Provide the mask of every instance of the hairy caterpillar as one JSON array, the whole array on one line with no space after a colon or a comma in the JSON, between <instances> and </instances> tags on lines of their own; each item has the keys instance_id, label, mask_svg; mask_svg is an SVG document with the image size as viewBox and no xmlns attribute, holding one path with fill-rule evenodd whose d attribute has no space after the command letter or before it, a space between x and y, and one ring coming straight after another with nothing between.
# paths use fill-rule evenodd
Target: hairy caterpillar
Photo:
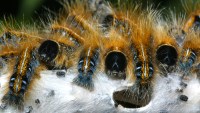
<instances>
[{"instance_id":1,"label":"hairy caterpillar","mask_svg":"<svg viewBox=\"0 0 200 113\"><path fill-rule=\"evenodd\" d=\"M36 55L36 50L35 48L39 42L38 41L37 39L33 40L32 39L34 38L30 37L25 37L30 39L27 39L27 41L23 41L15 42L17 44L11 45L8 44L0 46L2 47L1 53L5 53L0 56L7 62L8 62L10 73L9 72L10 78L7 88L8 88L5 95L3 96L2 101L5 105L12 105L19 109L23 109L23 106L24 96L27 96L27 91L29 88L30 87L29 84L33 83L32 80L32 79L36 77L37 79L37 75L40 73L36 73L39 69L40 71L39 63L38 59ZM23 36L23 32L21 35L11 37L11 40L17 38L21 38L17 36ZM18 35L15 33L16 32L9 34L11 35ZM29 44L28 41L28 40L33 42L33 44ZM9 37L4 37L5 41ZM6 49L4 49L4 47L9 48L8 50ZM18 47L16 47L17 45L18 43ZM17 50L14 49L18 48L17 49Z\"/></svg>"},{"instance_id":2,"label":"hairy caterpillar","mask_svg":"<svg viewBox=\"0 0 200 113\"><path fill-rule=\"evenodd\" d=\"M46 39L39 37L41 36L29 35L27 34L22 32L18 32L14 31L16 32L7 32L5 33L9 35L3 35L2 39L1 52L1 58L7 62L8 66L11 71L9 74L10 78L7 88L6 94L3 96L2 101L3 104L8 105L14 106L19 109L22 110L24 109L23 102L24 104L24 98L28 97L27 91L28 93L30 89L35 80L35 78L40 78L40 71L50 69L66 69L71 66L70 65L69 61L66 57L71 55L66 54L73 50L73 46L72 42L71 42L57 38L50 37ZM9 41L10 40L18 40L13 42Z\"/></svg>"},{"instance_id":3,"label":"hairy caterpillar","mask_svg":"<svg viewBox=\"0 0 200 113\"><path fill-rule=\"evenodd\" d=\"M109 99L114 102L116 106L114 108L112 103L111 105L113 109L118 110L117 105L121 105L125 107L140 108L151 106L157 92L155 90L159 85L168 87L168 85L171 81L167 79L171 77L169 72L174 73L176 67L179 68L184 64L188 63L196 68L197 70L190 70L190 66L187 67L189 72L198 71L198 59L196 61L194 56L198 57L198 52L194 52L189 55L187 49L190 48L194 51L199 51L197 43L191 44L187 44L191 41L198 42L198 34L188 32L186 38L183 42L183 46L174 39L174 36L170 30L171 24L169 27L170 22L166 23L168 25L158 25L157 21L165 23L163 20L159 20L160 16L157 11L152 9L142 10L139 5L130 10L125 8L121 11L110 6L107 6L103 3L97 1L94 6L95 6L94 10L88 9L86 4L80 4L83 3L79 1L72 4L70 7L66 5L66 11L60 15L57 20L52 20L53 22L45 28L46 32L42 32L34 35L28 32L18 35L17 30L9 31L4 37L11 37L11 38L0 40L1 44L2 56L6 54L7 64L14 72L10 76L10 85L15 84L14 91L21 92L24 97L17 93L15 93L21 96L14 101L17 105L18 108L22 109L23 103L29 102L29 93L34 95L33 88L43 89L43 84L49 84L48 87L54 89L51 95L61 98L67 92L67 96L61 99L51 97L52 100L59 100L52 102L51 100L46 106L62 111L69 107L68 112L72 111L72 101L77 105L79 99L88 100L94 97L101 97L102 94L109 95ZM67 74L66 78L53 78L51 75L47 76L39 76L39 73L44 70L55 70L66 70ZM28 74L15 74L15 67L22 67L23 70L19 69L17 71L30 73L27 69L31 66L32 73L30 77ZM161 77L162 84L157 84L157 78L164 72L163 68L167 70L166 74L170 76ZM43 97L33 97L37 100L42 100L36 103L43 103ZM97 104L105 98L94 98ZM8 103L13 101L9 101L6 95L2 100ZM72 69L76 69L74 75L70 75ZM28 61L27 66L22 66L23 62ZM103 12L98 12L100 8L105 8ZM30 80L28 82L24 77L28 76ZM57 108L61 103L64 106ZM43 78L36 80L34 77ZM16 48L12 44L20 46ZM193 59L196 63L190 63ZM97 92L102 89L106 89L101 92ZM41 90L41 94L46 91ZM16 98L13 95L9 97ZM6 57L2 57L3 61ZM172 67L174 71L170 71ZM18 82L12 80L20 80ZM20 39L15 39L16 36ZM184 58L187 59L184 63ZM180 61L183 64L179 65ZM127 86L126 82L130 83ZM54 103L51 106L50 102ZM38 60L31 60L35 58ZM35 44L32 42L38 42ZM105 86L105 84L110 86Z\"/></svg>"}]
</instances>

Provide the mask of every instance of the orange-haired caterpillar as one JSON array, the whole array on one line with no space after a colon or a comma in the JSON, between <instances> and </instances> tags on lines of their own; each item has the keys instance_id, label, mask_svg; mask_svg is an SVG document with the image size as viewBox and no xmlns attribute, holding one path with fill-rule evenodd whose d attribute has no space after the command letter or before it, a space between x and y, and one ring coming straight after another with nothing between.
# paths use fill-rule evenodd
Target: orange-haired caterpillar
<instances>
[{"instance_id":1,"label":"orange-haired caterpillar","mask_svg":"<svg viewBox=\"0 0 200 113\"><path fill-rule=\"evenodd\" d=\"M84 5L78 4L81 2L78 2L73 5L69 7L69 14L65 17L58 20L58 23L54 23L51 27L53 31L59 32L63 37L69 36L70 40L76 44L74 45L81 46L78 48L80 48L77 53L81 55L79 55L78 66L78 70L79 74L78 75L73 81L73 83L88 89L93 91L93 83L92 78L97 67L99 63L98 63L100 59L100 54L104 48L100 48L100 44L105 44L100 41L105 37L102 32L98 29L98 25L100 25L92 18L94 18L92 12L87 9L85 9L85 3ZM113 63L114 62L110 62L108 63ZM80 9L82 10L77 10Z\"/></svg>"},{"instance_id":2,"label":"orange-haired caterpillar","mask_svg":"<svg viewBox=\"0 0 200 113\"><path fill-rule=\"evenodd\" d=\"M134 81L133 85L127 88L129 89L124 92L122 89L122 92L117 94L121 94L123 92L130 96L130 100L128 99L121 99L125 102L130 103L135 106L139 106L138 107L147 105L150 102L152 94L153 82L156 71L156 68L154 64L154 59L152 55L152 47L153 45L149 42L152 42L151 31L152 31L150 19L149 21L147 18L148 23L143 21L146 20L146 19L142 18L140 19L142 20L136 20L138 21L137 26L133 25L131 26L136 29L132 29L131 38L131 45L132 43L131 49L133 60L133 66L134 68L132 70ZM116 98L115 100L121 100ZM118 96L114 95L115 96L117 97ZM132 100L132 102L129 101Z\"/></svg>"},{"instance_id":3,"label":"orange-haired caterpillar","mask_svg":"<svg viewBox=\"0 0 200 113\"><path fill-rule=\"evenodd\" d=\"M92 70L91 71L93 74L96 69L96 65L99 59L99 53L103 51L101 50L103 49L99 48L101 38L103 38L105 37L100 34L102 33L97 32L99 28L93 27L86 21L83 21L81 17L76 15L72 15L74 16L74 21L80 25L82 26L85 31L80 34L79 29L77 31L76 26L70 25L69 22L63 26L62 26L58 24L54 24L52 27L53 31L61 32L60 33L61 35L65 34L64 38L67 35L71 36L71 40L77 45L82 45L83 48L80 53L80 58L79 62L78 67L79 74L77 78L74 79L74 83L76 83L76 84L84 87L91 90L93 88L91 76L92 74L88 73L88 70ZM106 53L105 61L105 68L107 75L109 72L109 75L116 75L115 77L117 78L118 75L122 76L118 78L125 78L126 77L125 74L126 69L125 69L127 64L124 65L120 63L120 65L118 61L123 60L126 60L125 56L122 54L123 57L121 57L119 58L121 59L116 59L114 60L119 60L116 62L114 61L108 61L108 59L112 59L116 57L119 57L119 55L118 53L123 53L120 51L124 51L124 48L118 45L113 45L117 47L112 47L115 48L111 51L119 51L113 56L112 54L110 57L110 54L111 53L115 53L107 50L105 51L108 52L110 52L108 54ZM116 68L112 68L113 64L115 64L117 63L117 66L122 65L122 69ZM109 35L108 37L105 38L105 45L108 45L110 41L109 42L107 41L106 43L106 38L110 39ZM106 47L106 49L111 49L110 47ZM86 73L84 75L84 77L82 73ZM94 61L91 59L95 59ZM89 69L91 68L95 68L93 69ZM125 45L128 46L130 45ZM88 81L85 80L87 79Z\"/></svg>"},{"instance_id":4,"label":"orange-haired caterpillar","mask_svg":"<svg viewBox=\"0 0 200 113\"><path fill-rule=\"evenodd\" d=\"M154 58L152 54L153 50L153 46L151 43L153 39L152 35L151 37L152 32L152 28L155 17L154 17L156 13L152 10L148 9L148 11L144 11L144 12L137 6L135 9L122 12L120 11L113 15L113 23L112 27L119 33L115 35L120 35L123 40L127 41L127 43L121 42L125 44L125 45L121 44L124 46L119 45L119 52L124 56L119 59L119 61L127 61L128 64L130 61L133 66L129 66L125 63L123 63L125 68L122 69L127 70L131 70L131 74L129 73L131 76L131 80L129 81L133 82L133 85L121 91L113 93L113 97L114 101L123 106L127 106L123 103L129 103L133 105L134 106L139 106L139 107L147 105L150 102L152 93L153 83L155 77L154 76L156 72L156 67L154 64ZM107 33L112 32L112 29ZM114 65L115 62L110 63ZM115 45L114 47L118 47L118 46ZM120 43L121 40L118 39ZM122 63L120 64L117 65L122 65ZM109 39L109 34L108 37Z\"/></svg>"},{"instance_id":5,"label":"orange-haired caterpillar","mask_svg":"<svg viewBox=\"0 0 200 113\"><path fill-rule=\"evenodd\" d=\"M19 40L17 39L21 39L25 38L23 36L25 35L21 35L21 32L18 32L19 35L16 36L16 32L6 32L11 34L5 36L11 36L9 37L4 37L3 41L7 42L7 39L11 40L15 39L19 41L17 41L10 44L10 42L4 43L7 45L1 45L1 57L5 59L8 64L9 70L12 72L10 73L9 74L10 78L7 88L8 88L5 95L3 96L2 101L3 104L8 105L14 106L18 108L19 109L23 109L24 96L26 95L29 85L34 77L35 73L36 75L38 74L36 70L40 68L39 65L39 60L37 56L37 54L36 47L39 42L40 39L35 39L35 36L28 35L27 39L25 40ZM28 44L31 42L32 42L32 44ZM18 36L20 36L21 37L16 37ZM17 47L15 46L18 45Z\"/></svg>"},{"instance_id":6,"label":"orange-haired caterpillar","mask_svg":"<svg viewBox=\"0 0 200 113\"><path fill-rule=\"evenodd\" d=\"M103 41L103 45L108 45L110 46L113 45L113 47L104 47L109 50L104 50L106 51L104 59L105 59L105 70L108 75L114 75L114 78L124 78L126 77L125 74L127 64L121 64L120 62L126 61L126 55L123 54L123 51L126 51L125 48L122 46L114 44L109 45L110 44L109 41L110 36L109 36L105 38L105 44ZM91 36L91 34L97 34L97 38L103 38L104 36L103 37L99 34L102 34L95 31L98 30L94 27L91 27L91 24L90 24L82 19L86 17L81 17L81 16L84 11L83 10L81 14L79 13L82 11L78 11L76 9L72 9L72 14L69 14L69 18L73 16L73 22L74 20L76 24L77 23L82 26L83 29L87 31L84 32L89 32ZM80 32L76 29L74 30L74 24L70 25L69 21L67 25L64 24L66 33L70 35L70 34L76 34L71 32L73 31L77 31ZM96 49L100 47L94 47L88 46L88 43L86 47L85 44L86 43L91 41L86 41L92 39L90 38L88 39L87 37L88 36L84 37L85 41L82 45L83 45L84 48L83 51L89 51L90 49L87 48L91 48L91 52L93 50L97 51L96 50ZM103 24L108 24L113 21L112 18L111 14L107 16L110 18L105 17L107 18L103 19ZM79 80L75 80L79 85L83 83L80 82L81 75L79 78ZM84 53L84 55L82 55L82 52L81 53L80 59L81 57L82 56L86 56L87 52ZM74 35L74 39L77 40L77 37ZM63 27L61 28L62 27L58 28L57 26L57 29L63 29ZM83 67L83 63L81 69L85 68ZM100 14L94 14L96 16ZM79 61L79 62L81 61L82 62L81 58ZM98 60L94 62L96 62L99 60L97 59L95 60ZM101 12L97 12L95 13L99 13ZM128 47L126 49L130 49ZM101 48L99 51L101 52ZM78 15L76 14L80 14L81 15ZM119 40L118 43L120 43ZM129 46L130 45L125 45L128 46ZM79 30L79 25L78 28ZM95 42L90 42L93 43ZM101 42L96 42L99 43ZM103 8L105 8L104 6ZM82 34L84 34L83 32ZM108 38L108 42L107 40ZM92 48L96 48L94 49ZM111 16L111 19L110 17ZM116 40L117 42L117 39ZM111 49L113 50L110 50Z\"/></svg>"},{"instance_id":7,"label":"orange-haired caterpillar","mask_svg":"<svg viewBox=\"0 0 200 113\"><path fill-rule=\"evenodd\" d=\"M98 61L99 55L99 49L97 45L93 44L89 44L90 42L90 41L88 41L88 45L86 41L87 40L89 40L90 40L90 37L89 39L84 31L83 36L87 36L85 37L83 37L78 34L73 30L71 29L76 29L72 27L74 26L67 27L67 26L56 25L52 25L52 31L54 31L56 33L60 33L63 37L64 38L66 37L73 42L76 46L80 48L81 49L77 52L80 52L79 60L78 65L78 73L79 71L78 77L74 78L73 83L77 84L78 85L86 88L90 90L93 90L93 85L92 76L96 69L96 62ZM84 29L88 30L86 28L91 28L83 21L79 19L81 18L77 18L76 21L82 25L86 26L88 26ZM93 29L90 29L90 33L91 31ZM91 39L92 40L95 41L92 39L93 37ZM96 43L94 42L93 42L91 41L93 43ZM95 46L92 46L93 45Z\"/></svg>"},{"instance_id":8,"label":"orange-haired caterpillar","mask_svg":"<svg viewBox=\"0 0 200 113\"><path fill-rule=\"evenodd\" d=\"M151 53L151 44L148 43L148 41L150 41L150 37L145 37L148 38L149 38L149 40L143 41L145 40L140 40L139 37L137 39L133 39L133 45L132 49L133 55L133 61L134 67L133 72L135 80L134 79L134 84L127 89L123 90L120 92L118 92L118 95L124 92L126 95L130 95L130 99L122 99L125 102L130 103L136 107L139 107L147 105L150 102L152 94L153 83L152 83L155 77L155 67L153 59ZM117 99L117 93L116 93L112 96L116 96L116 99L114 100L121 100L119 99ZM135 36L134 38L136 38Z\"/></svg>"},{"instance_id":9,"label":"orange-haired caterpillar","mask_svg":"<svg viewBox=\"0 0 200 113\"><path fill-rule=\"evenodd\" d=\"M67 53L72 53L74 50L72 42L68 40L57 37L56 35L48 39L40 38L36 38L36 36L28 35L26 35L27 40L20 40L13 45L13 44L6 43L6 45L1 45L2 50L1 51L1 57L5 58L6 56L8 60L7 63L12 66L8 66L12 70L8 88L9 88L7 93L6 93L2 99L2 102L9 105L14 106L15 106L20 109L23 109L24 96L26 96L27 90L29 90L30 85L28 85L33 83L34 78L38 76L40 71L47 69L66 69L71 66L70 60L68 60L70 55ZM13 36L15 33L12 35L11 39L13 38L17 38L21 39L22 37ZM8 57L11 56L17 57L15 59ZM16 45L19 45L16 47L12 47ZM7 39L7 37L4 38Z\"/></svg>"},{"instance_id":10,"label":"orange-haired caterpillar","mask_svg":"<svg viewBox=\"0 0 200 113\"><path fill-rule=\"evenodd\" d=\"M3 96L2 101L3 103L7 105L11 105L15 106L19 109L23 109L23 105L24 97L25 96L29 86L30 82L31 82L34 75L37 67L39 66L39 62L36 55L36 51L30 47L28 47L21 51L21 55L17 60L16 64L14 68L13 73L10 78L9 85L9 89L7 93Z\"/></svg>"},{"instance_id":11,"label":"orange-haired caterpillar","mask_svg":"<svg viewBox=\"0 0 200 113\"><path fill-rule=\"evenodd\" d=\"M99 37L97 32L86 22L82 20L83 19L76 15L74 15L74 19L86 30L88 30L89 31L84 31L81 36L77 33L79 31L75 29L77 28L76 27L70 26L68 24L65 26L58 25L56 24L52 26L52 30L55 31L61 35L64 34L63 37L64 38L66 37L70 39L76 46L80 48L78 52L80 52L79 60L78 65L78 73L79 71L78 77L74 78L73 83L77 84L77 85L81 86L90 90L93 90L93 84L92 77L96 69L97 63L99 59L99 47L97 38ZM68 26L70 27L67 27Z\"/></svg>"}]
</instances>

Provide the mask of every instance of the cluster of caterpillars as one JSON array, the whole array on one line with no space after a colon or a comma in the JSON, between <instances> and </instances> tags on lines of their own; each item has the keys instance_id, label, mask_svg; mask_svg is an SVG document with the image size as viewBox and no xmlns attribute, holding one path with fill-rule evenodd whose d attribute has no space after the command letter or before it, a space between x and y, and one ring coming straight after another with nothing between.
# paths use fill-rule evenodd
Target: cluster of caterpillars
<instances>
[{"instance_id":1,"label":"cluster of caterpillars","mask_svg":"<svg viewBox=\"0 0 200 113\"><path fill-rule=\"evenodd\" d=\"M122 5L120 8L113 8L100 0L93 2L91 1L87 2L77 1L67 5L66 9L57 20L53 20L50 26L45 26L47 29L41 32L25 30L16 30L6 27L4 29L0 39L0 49L1 65L3 69L6 63L9 78L5 94L1 100L4 104L17 107L19 109L23 109L23 105L25 97L30 89L35 79L40 79L40 72L44 70L66 70L71 67L76 67L78 73L72 82L72 83L91 91L96 90L93 81L96 71L99 70L105 72L110 79L124 79L132 82L134 84L128 87L127 93L135 100L135 105L144 106L149 103L151 97L154 77L157 75L162 75L167 76L167 73L178 71L184 74L184 76L189 74L189 72L195 72L199 77L200 69L199 63L200 55L200 39L199 35L200 19L200 14L199 10L194 11L188 18L183 20L184 25L170 25L162 19L160 12L150 8L142 10L139 5L131 6L136 8L129 8Z\"/></svg>"}]
</instances>

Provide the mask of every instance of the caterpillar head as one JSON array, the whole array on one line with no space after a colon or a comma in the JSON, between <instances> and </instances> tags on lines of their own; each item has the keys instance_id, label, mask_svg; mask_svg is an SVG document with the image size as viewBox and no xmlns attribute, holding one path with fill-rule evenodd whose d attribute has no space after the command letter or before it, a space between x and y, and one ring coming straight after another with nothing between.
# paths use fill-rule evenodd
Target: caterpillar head
<instances>
[{"instance_id":1,"label":"caterpillar head","mask_svg":"<svg viewBox=\"0 0 200 113\"><path fill-rule=\"evenodd\" d=\"M170 45L164 44L160 46L159 46L156 52L156 57L159 62L163 64L165 64L169 66L172 66L176 64L178 57L178 53L175 47L174 47Z\"/></svg>"},{"instance_id":2,"label":"caterpillar head","mask_svg":"<svg viewBox=\"0 0 200 113\"><path fill-rule=\"evenodd\" d=\"M127 65L127 60L125 55L121 52L116 51L112 51L108 53L105 60L106 71L108 75L118 78L123 78L125 79L126 77L125 72Z\"/></svg>"},{"instance_id":3,"label":"caterpillar head","mask_svg":"<svg viewBox=\"0 0 200 113\"><path fill-rule=\"evenodd\" d=\"M48 63L54 60L58 54L59 52L59 46L57 42L51 40L47 40L43 42L40 46L38 50L40 60L46 63Z\"/></svg>"}]
</instances>

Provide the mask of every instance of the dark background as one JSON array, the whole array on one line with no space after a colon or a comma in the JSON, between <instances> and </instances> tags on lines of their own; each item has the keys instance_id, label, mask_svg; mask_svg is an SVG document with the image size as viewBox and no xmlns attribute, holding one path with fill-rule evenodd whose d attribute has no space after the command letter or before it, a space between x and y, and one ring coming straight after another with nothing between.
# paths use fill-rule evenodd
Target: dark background
<instances>
[{"instance_id":1,"label":"dark background","mask_svg":"<svg viewBox=\"0 0 200 113\"><path fill-rule=\"evenodd\" d=\"M49 13L55 16L59 11L60 10L63 8L61 4L60 5L61 0L1 0L0 3L0 20L5 20L5 18L12 18L18 21L35 21L43 19L45 19ZM146 4L154 4L154 6L156 9L160 9L164 10L164 15L167 15L168 11L169 13L169 8L179 13L179 12L183 11L183 9L181 5L181 0L133 0L135 3L138 2L143 4L144 6L144 7L148 5ZM108 0L106 1L110 1L114 4L116 4L118 0ZM195 0L197 1L199 1L199 0ZM69 1L71 0L67 0Z\"/></svg>"},{"instance_id":2,"label":"dark background","mask_svg":"<svg viewBox=\"0 0 200 113\"><path fill-rule=\"evenodd\" d=\"M61 9L62 9L62 5L59 2L59 0L1 0L0 3L0 20L5 20L3 19L7 18L5 19L10 18L20 21L24 20L27 21L36 21L37 19L46 18L48 12L56 13L57 12Z\"/></svg>"}]
</instances>

